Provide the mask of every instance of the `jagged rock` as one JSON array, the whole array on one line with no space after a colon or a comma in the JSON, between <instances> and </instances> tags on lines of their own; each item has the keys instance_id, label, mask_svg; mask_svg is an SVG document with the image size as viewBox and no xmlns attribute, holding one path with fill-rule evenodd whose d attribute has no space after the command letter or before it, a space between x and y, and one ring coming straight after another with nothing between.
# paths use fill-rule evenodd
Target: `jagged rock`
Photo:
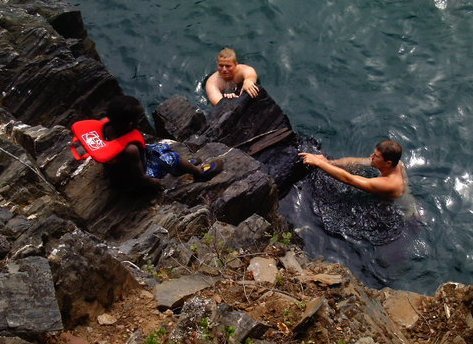
<instances>
[{"instance_id":1,"label":"jagged rock","mask_svg":"<svg viewBox=\"0 0 473 344\"><path fill-rule=\"evenodd\" d=\"M39 125L34 127L21 124L12 125L9 131L10 136L34 157L39 167L49 181L57 187L63 185L73 172L80 164L73 157L68 148L71 140L71 132L62 126L55 126L51 128L47 128Z\"/></svg>"},{"instance_id":2,"label":"jagged rock","mask_svg":"<svg viewBox=\"0 0 473 344\"><path fill-rule=\"evenodd\" d=\"M59 238L63 235L77 229L76 225L72 222L53 215L43 219L38 220L19 236L12 245L11 250L11 256L17 258L35 255L46 256L57 243Z\"/></svg>"},{"instance_id":3,"label":"jagged rock","mask_svg":"<svg viewBox=\"0 0 473 344\"><path fill-rule=\"evenodd\" d=\"M337 275L327 274L317 274L305 273L300 276L297 277L300 281L304 282L311 281L322 283L322 284L330 286L342 284L345 280L341 275L335 274Z\"/></svg>"},{"instance_id":4,"label":"jagged rock","mask_svg":"<svg viewBox=\"0 0 473 344\"><path fill-rule=\"evenodd\" d=\"M216 302L210 299L205 299L197 297L194 297L185 302L182 308L180 317L176 327L172 332L169 338L171 342L182 343L191 338L197 340L201 339L206 340L211 335L212 327L213 327L212 320L215 317L217 310Z\"/></svg>"},{"instance_id":5,"label":"jagged rock","mask_svg":"<svg viewBox=\"0 0 473 344\"><path fill-rule=\"evenodd\" d=\"M270 258L255 257L251 259L251 260L247 270L251 272L255 281L258 282L264 282L275 283L278 271L276 266L276 262L274 259Z\"/></svg>"},{"instance_id":6,"label":"jagged rock","mask_svg":"<svg viewBox=\"0 0 473 344\"><path fill-rule=\"evenodd\" d=\"M156 286L153 291L155 297L158 302L158 308L162 310L170 308L173 309L182 306L186 299L187 299L192 295L201 290L213 286L218 279L200 274L190 274L192 275L183 276L177 279L168 280Z\"/></svg>"},{"instance_id":7,"label":"jagged rock","mask_svg":"<svg viewBox=\"0 0 473 344\"><path fill-rule=\"evenodd\" d=\"M142 329L138 329L130 335L129 339L127 340L126 344L142 344L144 341L144 334Z\"/></svg>"},{"instance_id":8,"label":"jagged rock","mask_svg":"<svg viewBox=\"0 0 473 344\"><path fill-rule=\"evenodd\" d=\"M191 136L191 135L199 133L207 127L205 116L202 110L191 104L185 97L179 96L175 96L168 99L159 105L153 114L158 137L162 137L166 138L171 136L174 139L178 141L183 141Z\"/></svg>"},{"instance_id":9,"label":"jagged rock","mask_svg":"<svg viewBox=\"0 0 473 344\"><path fill-rule=\"evenodd\" d=\"M303 270L301 266L297 260L294 251L290 250L286 252L286 254L282 257L278 257L279 260L283 265L286 270L291 270L297 273L302 274Z\"/></svg>"},{"instance_id":10,"label":"jagged rock","mask_svg":"<svg viewBox=\"0 0 473 344\"><path fill-rule=\"evenodd\" d=\"M32 221L21 215L18 215L8 220L8 221L3 228L0 228L0 233L1 233L10 238L14 239L18 238L21 234L28 230L32 225Z\"/></svg>"},{"instance_id":11,"label":"jagged rock","mask_svg":"<svg viewBox=\"0 0 473 344\"><path fill-rule=\"evenodd\" d=\"M302 331L310 322L313 318L314 316L320 308L324 303L326 301L324 297L318 297L308 301L306 304L304 312L301 317L299 321L295 324L292 330L294 333L298 333Z\"/></svg>"},{"instance_id":12,"label":"jagged rock","mask_svg":"<svg viewBox=\"0 0 473 344\"><path fill-rule=\"evenodd\" d=\"M207 235L215 239L215 244L221 248L232 249L241 249L239 248L249 249L256 248L260 243L265 233L270 230L270 223L260 216L254 213L253 215L241 222L237 227L230 224L218 221L213 224Z\"/></svg>"},{"instance_id":13,"label":"jagged rock","mask_svg":"<svg viewBox=\"0 0 473 344\"><path fill-rule=\"evenodd\" d=\"M267 174L260 172L262 165L244 153L236 149L232 149L222 144L216 143L208 143L193 155L206 161L214 157L224 159L224 170L209 181L189 183L178 187L170 187L166 194L171 199L193 206L201 202L210 203L212 210L218 219L236 225L251 215L255 212L264 217L271 217L273 212L277 205L277 191L274 182Z\"/></svg>"},{"instance_id":14,"label":"jagged rock","mask_svg":"<svg viewBox=\"0 0 473 344\"><path fill-rule=\"evenodd\" d=\"M174 239L168 243L166 248L164 249L157 265L158 269L164 268L165 269L170 269L182 267L189 267L194 253L191 247L188 243L184 243L180 241Z\"/></svg>"},{"instance_id":15,"label":"jagged rock","mask_svg":"<svg viewBox=\"0 0 473 344\"><path fill-rule=\"evenodd\" d=\"M46 195L55 194L55 190L42 175L35 162L27 152L21 147L9 140L4 136L0 134L0 172L1 176L0 183L0 196L19 206L24 208L30 205L36 200Z\"/></svg>"},{"instance_id":16,"label":"jagged rock","mask_svg":"<svg viewBox=\"0 0 473 344\"><path fill-rule=\"evenodd\" d=\"M263 322L257 321L250 317L246 312L234 310L229 306L225 304L220 304L217 309L217 313L213 321L219 324L217 331L221 333L230 333L228 340L229 343L244 343L247 338L261 338L268 329L270 327ZM228 330L232 328L232 332Z\"/></svg>"},{"instance_id":17,"label":"jagged rock","mask_svg":"<svg viewBox=\"0 0 473 344\"><path fill-rule=\"evenodd\" d=\"M0 44L6 53L0 62L3 66L0 78L0 89L3 93L2 104L11 114L25 123L32 125L40 124L48 126L55 124L68 125L85 114L98 113L112 96L120 94L121 90L116 80L104 67L98 59L92 44L84 36L85 30L77 10L65 5L65 2L56 3L43 1L34 3L19 1L10 1L0 4L2 15L2 27L5 31L0 38Z\"/></svg>"},{"instance_id":18,"label":"jagged rock","mask_svg":"<svg viewBox=\"0 0 473 344\"><path fill-rule=\"evenodd\" d=\"M96 316L112 305L114 301L126 294L129 290L138 286L137 282L126 268L109 253L108 247L97 239L79 230L63 235L48 257L53 273L56 290L56 294L64 323L68 327L74 326L78 323Z\"/></svg>"},{"instance_id":19,"label":"jagged rock","mask_svg":"<svg viewBox=\"0 0 473 344\"><path fill-rule=\"evenodd\" d=\"M158 225L151 225L145 232L134 238L122 242L118 248L123 253L134 262L141 265L148 260L152 262L157 262L165 246L163 238L168 236L168 231L164 228Z\"/></svg>"},{"instance_id":20,"label":"jagged rock","mask_svg":"<svg viewBox=\"0 0 473 344\"><path fill-rule=\"evenodd\" d=\"M386 288L385 287L384 292L386 299L383 303L384 307L394 321L401 326L407 328L411 328L417 321L419 319L420 307L421 302L426 299L426 297L416 293L405 291L398 291Z\"/></svg>"},{"instance_id":21,"label":"jagged rock","mask_svg":"<svg viewBox=\"0 0 473 344\"><path fill-rule=\"evenodd\" d=\"M6 236L0 234L0 260L6 257L11 248L11 245Z\"/></svg>"},{"instance_id":22,"label":"jagged rock","mask_svg":"<svg viewBox=\"0 0 473 344\"><path fill-rule=\"evenodd\" d=\"M29 257L24 259L14 261L9 263L5 267L0 273L0 315L0 335L11 335L9 336L40 334L45 332L61 330L63 327L57 302L55 296L55 292L50 268L47 259L40 257Z\"/></svg>"},{"instance_id":23,"label":"jagged rock","mask_svg":"<svg viewBox=\"0 0 473 344\"><path fill-rule=\"evenodd\" d=\"M3 228L8 221L14 217L14 215L8 208L4 207L0 207L0 232L2 231L1 228Z\"/></svg>"},{"instance_id":24,"label":"jagged rock","mask_svg":"<svg viewBox=\"0 0 473 344\"><path fill-rule=\"evenodd\" d=\"M378 301L368 296L363 288L359 286L355 286L357 297L362 306L361 312L364 318L363 320L366 325L371 327L372 333L379 333L378 341L396 344L408 343L408 341L404 335L390 317Z\"/></svg>"}]
</instances>

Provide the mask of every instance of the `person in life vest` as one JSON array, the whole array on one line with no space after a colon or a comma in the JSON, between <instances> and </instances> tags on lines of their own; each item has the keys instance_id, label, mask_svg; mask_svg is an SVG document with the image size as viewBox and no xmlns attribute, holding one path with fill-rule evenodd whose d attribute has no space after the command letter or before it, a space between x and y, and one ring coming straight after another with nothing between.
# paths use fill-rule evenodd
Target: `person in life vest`
<instances>
[{"instance_id":1,"label":"person in life vest","mask_svg":"<svg viewBox=\"0 0 473 344\"><path fill-rule=\"evenodd\" d=\"M135 136L137 131L136 127L139 119L144 113L144 109L136 98L129 96L117 96L110 101L107 108L107 115L109 122L104 126L103 133L105 142L118 140L129 135L130 141L116 157L105 163L107 171L114 184L130 186L149 186L159 189L163 188L159 179L170 173L176 176L188 173L192 174L197 181L209 180L223 169L223 163L220 159L207 164L197 165L200 161L193 159L194 163L182 158L178 152L173 151L169 145L160 143L146 145Z\"/></svg>"}]
</instances>

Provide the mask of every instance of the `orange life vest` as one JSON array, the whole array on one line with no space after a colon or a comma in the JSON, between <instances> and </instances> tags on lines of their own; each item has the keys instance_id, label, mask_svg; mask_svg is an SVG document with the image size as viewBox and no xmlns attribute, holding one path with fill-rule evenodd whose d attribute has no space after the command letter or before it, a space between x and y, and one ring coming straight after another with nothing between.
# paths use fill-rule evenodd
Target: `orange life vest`
<instances>
[{"instance_id":1,"label":"orange life vest","mask_svg":"<svg viewBox=\"0 0 473 344\"><path fill-rule=\"evenodd\" d=\"M74 135L71 145L71 151L76 160L83 160L90 156L96 161L101 163L105 163L109 162L118 156L130 143L136 143L145 148L145 140L142 134L139 130L135 129L124 135L113 140L105 140L104 129L105 125L110 121L107 117L100 120L84 120L74 123L71 128ZM85 153L80 153L78 149L82 148Z\"/></svg>"}]
</instances>

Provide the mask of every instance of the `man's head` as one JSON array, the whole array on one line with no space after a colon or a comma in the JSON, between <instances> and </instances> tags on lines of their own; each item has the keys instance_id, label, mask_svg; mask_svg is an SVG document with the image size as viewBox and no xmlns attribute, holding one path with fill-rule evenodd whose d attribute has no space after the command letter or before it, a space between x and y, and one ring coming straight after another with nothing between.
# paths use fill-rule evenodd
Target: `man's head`
<instances>
[{"instance_id":1,"label":"man's head","mask_svg":"<svg viewBox=\"0 0 473 344\"><path fill-rule=\"evenodd\" d=\"M144 109L140 102L135 98L131 96L115 96L109 103L107 109L107 116L110 120L111 125L118 129L124 129L129 128L130 130L136 127L138 121L143 114L144 113Z\"/></svg>"},{"instance_id":2,"label":"man's head","mask_svg":"<svg viewBox=\"0 0 473 344\"><path fill-rule=\"evenodd\" d=\"M380 164L389 165L393 167L397 166L402 154L402 146L398 142L391 140L386 140L379 142L376 146L375 152L372 155L372 165L376 167L380 167Z\"/></svg>"},{"instance_id":3,"label":"man's head","mask_svg":"<svg viewBox=\"0 0 473 344\"><path fill-rule=\"evenodd\" d=\"M236 53L233 49L229 48L225 48L220 51L217 57L217 69L219 74L224 80L229 81L233 80L235 69L238 63Z\"/></svg>"}]
</instances>

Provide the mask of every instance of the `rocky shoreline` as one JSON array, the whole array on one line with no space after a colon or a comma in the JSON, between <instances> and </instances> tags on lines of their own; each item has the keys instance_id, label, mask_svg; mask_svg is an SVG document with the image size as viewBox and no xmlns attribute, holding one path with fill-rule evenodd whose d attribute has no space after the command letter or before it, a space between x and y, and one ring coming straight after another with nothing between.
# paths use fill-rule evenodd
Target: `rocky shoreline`
<instances>
[{"instance_id":1,"label":"rocky shoreline","mask_svg":"<svg viewBox=\"0 0 473 344\"><path fill-rule=\"evenodd\" d=\"M158 195L111 189L101 165L89 160L76 162L69 151L70 124L77 120L100 116L108 99L123 92L116 79L106 70L84 28L80 12L63 1L41 0L29 2L11 0L0 2L0 206L0 343L359 343L473 343L473 286L454 283L443 284L433 297L390 289L376 290L365 287L344 266L307 259L291 227L278 211L278 199L306 173L296 158L300 140L283 111L265 91L253 102L243 96L239 101L223 101L207 114L181 96L175 96L159 105L153 115L156 128L150 128L144 118L141 124L149 139L166 138L186 157L195 156L205 161L218 156L225 161L225 171L208 182L194 182L190 176L164 178L166 191Z\"/></svg>"}]
</instances>

